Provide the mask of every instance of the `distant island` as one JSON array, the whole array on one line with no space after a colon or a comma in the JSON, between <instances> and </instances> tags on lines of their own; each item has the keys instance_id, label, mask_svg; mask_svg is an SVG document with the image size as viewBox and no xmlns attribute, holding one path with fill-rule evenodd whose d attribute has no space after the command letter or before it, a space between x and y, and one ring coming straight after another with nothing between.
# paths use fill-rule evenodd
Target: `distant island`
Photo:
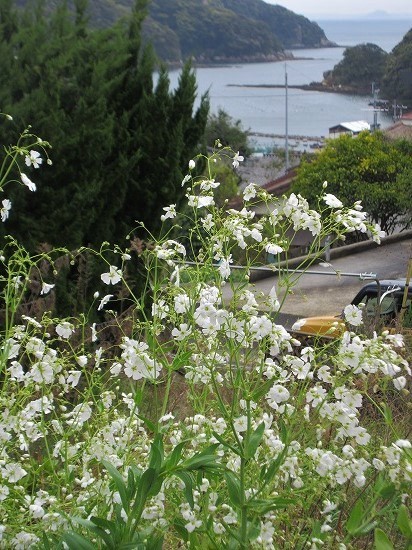
<instances>
[{"instance_id":1,"label":"distant island","mask_svg":"<svg viewBox=\"0 0 412 550\"><path fill-rule=\"evenodd\" d=\"M302 85L289 85L289 88L327 92L366 95L371 95L371 84L375 84L381 98L387 98L407 103L410 109L412 105L412 28L389 54L375 44L368 43L346 48L343 55L343 59L331 70L325 72L323 81ZM250 84L246 83L232 86L270 88L283 88L283 85L264 84ZM387 108L391 109L391 102L386 101Z\"/></svg>"},{"instance_id":2,"label":"distant island","mask_svg":"<svg viewBox=\"0 0 412 550\"><path fill-rule=\"evenodd\" d=\"M379 94L381 98L397 99L412 104L412 28L389 54L375 44L367 43L348 48L344 51L343 58L332 70L324 73L324 79L322 83L313 83L312 86L317 87L321 86L326 90L367 95L371 93L371 84L375 83L376 87L380 90Z\"/></svg>"}]
</instances>

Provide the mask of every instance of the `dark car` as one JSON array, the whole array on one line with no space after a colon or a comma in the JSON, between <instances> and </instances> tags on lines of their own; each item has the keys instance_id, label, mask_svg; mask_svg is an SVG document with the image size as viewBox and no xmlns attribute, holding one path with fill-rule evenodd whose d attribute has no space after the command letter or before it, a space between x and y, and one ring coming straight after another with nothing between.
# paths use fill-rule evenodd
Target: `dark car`
<instances>
[{"instance_id":1,"label":"dark car","mask_svg":"<svg viewBox=\"0 0 412 550\"><path fill-rule=\"evenodd\" d=\"M393 280L376 280L368 282L356 295L351 302L351 304L362 308L364 327L369 328L394 328L401 317L403 327L412 327L412 286L406 285L406 279L395 279ZM335 316L319 316L302 319L296 322L292 327L292 331L302 334L334 338L340 336L346 327L342 313ZM403 312L402 305L405 300Z\"/></svg>"}]
</instances>

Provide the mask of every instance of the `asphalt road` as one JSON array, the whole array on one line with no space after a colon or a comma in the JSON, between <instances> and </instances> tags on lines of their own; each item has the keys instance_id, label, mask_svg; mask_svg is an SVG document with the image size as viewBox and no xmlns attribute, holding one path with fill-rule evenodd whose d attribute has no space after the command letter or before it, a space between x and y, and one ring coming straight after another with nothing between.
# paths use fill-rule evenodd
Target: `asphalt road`
<instances>
[{"instance_id":1,"label":"asphalt road","mask_svg":"<svg viewBox=\"0 0 412 550\"><path fill-rule=\"evenodd\" d=\"M331 260L331 268L319 263L309 270L312 271L320 271L330 275L311 274L307 273L293 276L296 280L291 292L286 295L278 322L289 328L294 321L299 318L324 314L329 315L339 314L346 305L350 303L352 299L366 282L358 277L343 275L347 273L374 273L380 279L388 279L405 278L409 260L412 256L412 237L408 239L355 253ZM286 294L282 288L282 279L273 275L253 283L250 288L258 297L261 292L266 296L275 284L280 299Z\"/></svg>"}]
</instances>

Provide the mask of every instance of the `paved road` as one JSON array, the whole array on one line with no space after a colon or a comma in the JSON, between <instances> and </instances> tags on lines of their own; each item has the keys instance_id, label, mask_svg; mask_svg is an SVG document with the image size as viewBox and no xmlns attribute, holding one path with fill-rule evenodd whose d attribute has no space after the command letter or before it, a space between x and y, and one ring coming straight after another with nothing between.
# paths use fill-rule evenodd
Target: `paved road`
<instances>
[{"instance_id":1,"label":"paved road","mask_svg":"<svg viewBox=\"0 0 412 550\"><path fill-rule=\"evenodd\" d=\"M303 274L293 287L292 292L286 296L282 309L283 316L278 320L288 328L298 318L324 314L328 315L339 314L346 305L350 303L352 299L365 282L355 277L339 276L339 273L359 273L374 272L379 279L405 278L409 259L412 257L412 238L352 254L331 261L331 268L317 264L311 270L331 273L331 275L325 275ZM281 281L276 275L256 282L251 289L258 294L262 292L267 295L273 285L276 285L279 297L283 296Z\"/></svg>"}]
</instances>

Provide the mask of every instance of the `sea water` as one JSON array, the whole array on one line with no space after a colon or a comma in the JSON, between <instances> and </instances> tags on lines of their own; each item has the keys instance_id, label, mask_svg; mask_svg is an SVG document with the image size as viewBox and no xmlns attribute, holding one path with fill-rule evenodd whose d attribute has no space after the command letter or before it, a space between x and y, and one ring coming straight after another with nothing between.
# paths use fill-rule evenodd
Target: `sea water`
<instances>
[{"instance_id":1,"label":"sea water","mask_svg":"<svg viewBox=\"0 0 412 550\"><path fill-rule=\"evenodd\" d=\"M286 72L289 85L302 85L322 80L324 72L333 68L342 58L345 47L368 42L375 43L389 53L412 26L412 15L410 20L364 20L360 21L338 20L319 21L327 37L343 47L293 50L296 59L285 62L253 63L196 68L196 74L199 96L207 91L209 92L212 113L217 113L219 109L223 109L235 120L240 120L244 129L256 133L281 136L285 134L286 120L285 88L269 88L264 86L276 85L284 86ZM291 137L291 146L295 145L293 136L301 136L301 140L296 142L301 148L304 135L315 142L323 136L328 136L329 128L342 122L364 120L372 124L374 120L374 112L368 104L372 98L361 96L324 92L306 91L288 87L288 133ZM260 137L254 139L257 145L270 147L279 143L279 138ZM378 122L383 129L393 123L391 117L379 112ZM180 71L171 71L170 75L172 88L176 85Z\"/></svg>"}]
</instances>

